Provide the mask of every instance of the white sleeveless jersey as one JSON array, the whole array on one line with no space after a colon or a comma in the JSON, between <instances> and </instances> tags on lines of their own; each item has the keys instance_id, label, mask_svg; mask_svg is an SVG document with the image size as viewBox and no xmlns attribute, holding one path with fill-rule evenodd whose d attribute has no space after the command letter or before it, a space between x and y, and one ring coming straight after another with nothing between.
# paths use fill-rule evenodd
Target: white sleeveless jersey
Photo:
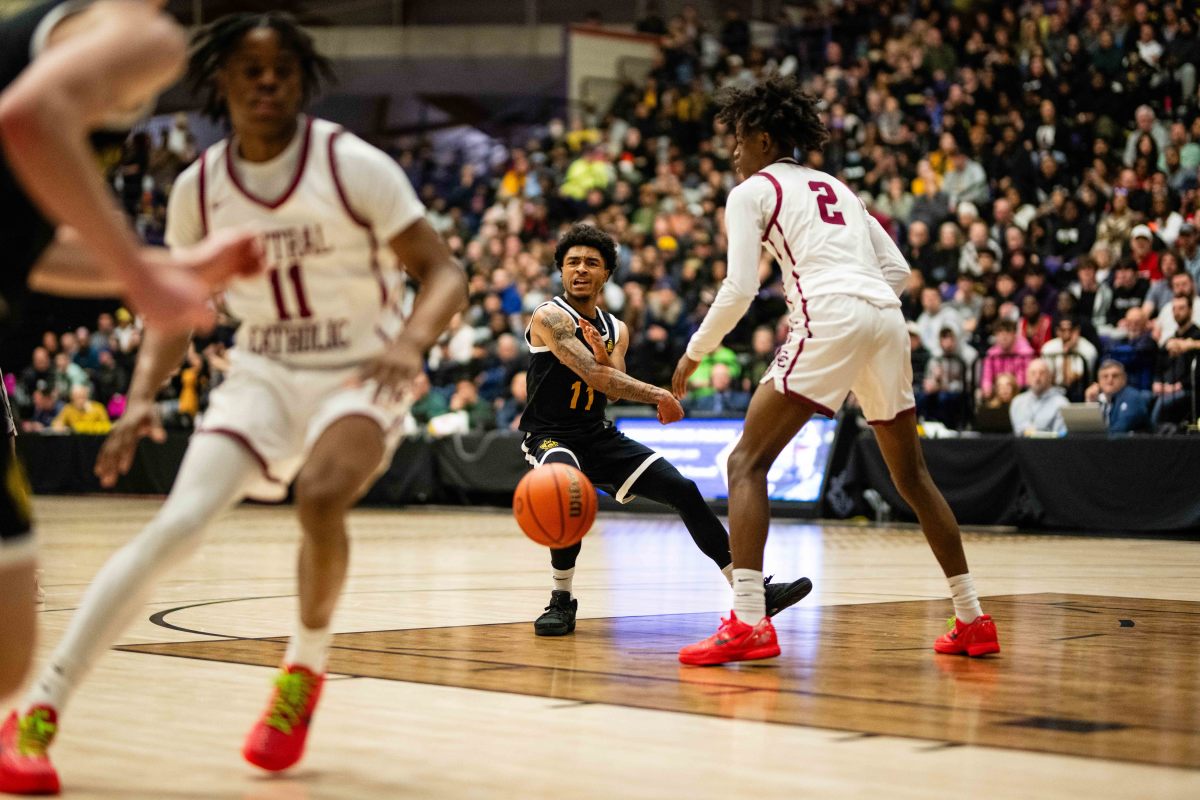
<instances>
[{"instance_id":1,"label":"white sleeveless jersey","mask_svg":"<svg viewBox=\"0 0 1200 800\"><path fill-rule=\"evenodd\" d=\"M215 229L240 228L259 231L268 267L263 274L231 283L222 296L227 310L239 323L235 347L291 366L317 368L343 367L365 361L381 352L402 328L403 275L388 244L391 238L421 217L424 210L402 170L389 157L330 122L305 117L297 136L302 137L290 186L274 201L254 196L239 177L228 138L209 148L178 180L171 194L167 239L172 248L192 244Z\"/></svg>"},{"instance_id":2,"label":"white sleeveless jersey","mask_svg":"<svg viewBox=\"0 0 1200 800\"><path fill-rule=\"evenodd\" d=\"M689 343L688 356L697 360L715 349L748 308L759 288L759 257L764 247L780 265L789 311L789 323L793 328L805 326L809 318L807 304L812 298L830 295L855 296L883 308L900 306L898 298L910 270L895 243L874 218L870 216L855 193L831 175L802 166L792 159L782 159L753 174L732 190L726 202L726 225L728 244L727 277L701 325Z\"/></svg>"}]
</instances>

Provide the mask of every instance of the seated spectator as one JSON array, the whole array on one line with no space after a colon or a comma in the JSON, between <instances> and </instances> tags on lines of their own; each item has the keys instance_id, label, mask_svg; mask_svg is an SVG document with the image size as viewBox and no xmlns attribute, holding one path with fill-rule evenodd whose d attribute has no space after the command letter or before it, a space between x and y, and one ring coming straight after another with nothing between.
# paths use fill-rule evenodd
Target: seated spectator
<instances>
[{"instance_id":1,"label":"seated spectator","mask_svg":"<svg viewBox=\"0 0 1200 800\"><path fill-rule=\"evenodd\" d=\"M1155 337L1160 346L1175 335L1177 327L1172 304L1168 303L1156 317L1152 326L1152 332L1158 333ZM1177 297L1196 298L1196 283L1189 273L1181 272L1172 277L1171 282L1172 298ZM1200 303L1193 303L1193 321L1200 325Z\"/></svg>"},{"instance_id":2,"label":"seated spectator","mask_svg":"<svg viewBox=\"0 0 1200 800\"><path fill-rule=\"evenodd\" d=\"M1171 306L1171 299L1174 295L1173 278L1181 272L1180 262L1176 254L1166 250L1162 255L1160 262L1162 277L1158 280L1152 282L1142 306L1144 311L1149 319L1154 319L1162 312Z\"/></svg>"},{"instance_id":3,"label":"seated spectator","mask_svg":"<svg viewBox=\"0 0 1200 800\"><path fill-rule=\"evenodd\" d=\"M414 377L410 386L412 401L410 412L418 426L423 428L428 424L430 419L445 413L449 410L446 397L437 391L432 391L428 375L422 371Z\"/></svg>"},{"instance_id":4,"label":"seated spectator","mask_svg":"<svg viewBox=\"0 0 1200 800\"><path fill-rule=\"evenodd\" d=\"M523 370L513 375L508 388L508 397L500 399L496 415L497 427L501 429L517 430L528 400L527 387L527 374Z\"/></svg>"},{"instance_id":5,"label":"seated spectator","mask_svg":"<svg viewBox=\"0 0 1200 800\"><path fill-rule=\"evenodd\" d=\"M1014 434L1027 436L1038 433L1065 434L1066 428L1061 413L1061 408L1070 403L1062 389L1052 383L1051 369L1043 359L1038 358L1031 361L1027 367L1026 378L1027 389L1012 400L1009 411Z\"/></svg>"},{"instance_id":6,"label":"seated spectator","mask_svg":"<svg viewBox=\"0 0 1200 800\"><path fill-rule=\"evenodd\" d=\"M992 254L992 266L1000 260L1000 245L989 237L989 231L987 223L981 220L976 220L968 227L967 241L962 248L960 255L959 273L979 277L986 273L980 262L980 255L986 251Z\"/></svg>"},{"instance_id":7,"label":"seated spectator","mask_svg":"<svg viewBox=\"0 0 1200 800\"><path fill-rule=\"evenodd\" d=\"M1036 300L1042 312L1047 315L1054 315L1056 308L1058 291L1048 283L1045 269L1038 265L1032 265L1026 271L1024 277L1024 286L1016 292L1015 301L1019 307L1025 296L1032 295Z\"/></svg>"},{"instance_id":8,"label":"seated spectator","mask_svg":"<svg viewBox=\"0 0 1200 800\"><path fill-rule=\"evenodd\" d=\"M1019 390L1017 379L1012 373L1002 372L995 377L993 393L977 409L973 426L977 431L985 433L1013 433L1009 409Z\"/></svg>"},{"instance_id":9,"label":"seated spectator","mask_svg":"<svg viewBox=\"0 0 1200 800\"><path fill-rule=\"evenodd\" d=\"M960 274L957 280L952 298L946 305L957 313L960 319L960 329L964 334L972 331L976 320L983 305L983 297L977 289L976 281L971 276Z\"/></svg>"},{"instance_id":10,"label":"seated spectator","mask_svg":"<svg viewBox=\"0 0 1200 800\"><path fill-rule=\"evenodd\" d=\"M733 385L733 376L727 364L717 363L712 366L710 377L710 392L691 401L690 410L743 415L748 407L750 396L745 392L736 389Z\"/></svg>"},{"instance_id":11,"label":"seated spectator","mask_svg":"<svg viewBox=\"0 0 1200 800\"><path fill-rule=\"evenodd\" d=\"M1019 386L1023 386L1028 364L1036 355L1025 338L1017 335L1017 326L1012 321L1001 319L993 327L995 343L987 352L983 359L982 375L979 388L983 399L989 398L993 395L995 377L1001 373L1009 373L1014 376Z\"/></svg>"},{"instance_id":12,"label":"seated spectator","mask_svg":"<svg viewBox=\"0 0 1200 800\"><path fill-rule=\"evenodd\" d=\"M926 286L921 292L922 313L917 319L916 324L923 346L931 352L938 350L939 334L942 329L948 327L955 331L956 335L961 334L961 318L957 311L943 304L939 290L932 286Z\"/></svg>"},{"instance_id":13,"label":"seated spectator","mask_svg":"<svg viewBox=\"0 0 1200 800\"><path fill-rule=\"evenodd\" d=\"M1125 335L1122 331L1121 323L1130 309L1135 308L1140 309L1144 302L1150 286L1149 281L1138 274L1136 263L1130 259L1122 259L1115 267L1112 278L1112 302L1107 312L1106 325L1099 330L1102 335L1120 337Z\"/></svg>"},{"instance_id":14,"label":"seated spectator","mask_svg":"<svg viewBox=\"0 0 1200 800\"><path fill-rule=\"evenodd\" d=\"M55 372L52 368L50 353L43 347L36 347L33 352L31 365L22 371L17 385L14 399L19 407L26 410L33 406L33 395L40 383L52 388L55 382Z\"/></svg>"},{"instance_id":15,"label":"seated spectator","mask_svg":"<svg viewBox=\"0 0 1200 800\"><path fill-rule=\"evenodd\" d=\"M1125 339L1113 339L1105 353L1105 358L1118 361L1125 367L1128 382L1137 389L1149 389L1152 382L1158 347L1150 332L1146 317L1141 307L1134 307L1129 309L1120 326L1125 335Z\"/></svg>"},{"instance_id":16,"label":"seated spectator","mask_svg":"<svg viewBox=\"0 0 1200 800\"><path fill-rule=\"evenodd\" d=\"M113 426L104 406L92 400L90 389L87 385L76 385L70 389L70 403L64 407L53 421L52 428L61 431L68 431L78 434L107 434Z\"/></svg>"},{"instance_id":17,"label":"seated spectator","mask_svg":"<svg viewBox=\"0 0 1200 800\"><path fill-rule=\"evenodd\" d=\"M1100 402L1109 433L1124 433L1147 430L1150 422L1149 407L1146 397L1149 393L1127 385L1125 367L1118 361L1109 359L1102 362L1098 371L1098 380L1087 389L1085 399L1089 402Z\"/></svg>"},{"instance_id":18,"label":"seated spectator","mask_svg":"<svg viewBox=\"0 0 1200 800\"><path fill-rule=\"evenodd\" d=\"M922 392L923 377L932 354L923 344L920 330L915 322L908 322L907 326L910 338L910 355L913 378L913 387L915 395Z\"/></svg>"},{"instance_id":19,"label":"seated spectator","mask_svg":"<svg viewBox=\"0 0 1200 800\"><path fill-rule=\"evenodd\" d=\"M134 334L140 331L131 312L122 306L115 313L116 326L113 333L118 349L123 353L127 353L136 348L137 342L140 342L140 335L135 343Z\"/></svg>"},{"instance_id":20,"label":"seated spectator","mask_svg":"<svg viewBox=\"0 0 1200 800\"><path fill-rule=\"evenodd\" d=\"M1177 243L1178 251L1185 271L1191 275L1194 281L1200 281L1200 235L1198 235L1197 226L1194 222L1185 222L1180 228ZM1197 148L1200 149L1200 142L1197 142Z\"/></svg>"},{"instance_id":21,"label":"seated spectator","mask_svg":"<svg viewBox=\"0 0 1200 800\"><path fill-rule=\"evenodd\" d=\"M1031 294L1025 294L1020 303L1020 310L1021 314L1018 324L1019 335L1027 341L1035 354L1040 353L1042 346L1054 335L1050 316L1043 311L1035 295Z\"/></svg>"},{"instance_id":22,"label":"seated spectator","mask_svg":"<svg viewBox=\"0 0 1200 800\"><path fill-rule=\"evenodd\" d=\"M450 412L464 411L468 414L469 429L473 431L482 431L491 430L496 427L496 416L492 406L481 398L474 380L465 377L458 380L455 385L455 390L449 401L449 408Z\"/></svg>"},{"instance_id":23,"label":"seated spectator","mask_svg":"<svg viewBox=\"0 0 1200 800\"><path fill-rule=\"evenodd\" d=\"M1108 311L1113 301L1112 288L1098 280L1096 262L1090 257L1083 257L1078 263L1075 271L1076 279L1069 287L1069 291L1078 301L1078 314L1091 320L1098 331L1108 324Z\"/></svg>"},{"instance_id":24,"label":"seated spectator","mask_svg":"<svg viewBox=\"0 0 1200 800\"><path fill-rule=\"evenodd\" d=\"M742 372L745 381L744 388L752 392L763 376L773 365L777 349L773 330L768 326L759 326L753 333L751 341L751 352L745 362Z\"/></svg>"},{"instance_id":25,"label":"seated spectator","mask_svg":"<svg viewBox=\"0 0 1200 800\"><path fill-rule=\"evenodd\" d=\"M1087 385L1091 384L1091 377L1094 371L1099 352L1082 334L1078 320L1070 316L1065 316L1058 322L1056 330L1057 336L1044 345L1040 355L1050 368L1054 384L1064 389L1068 397L1074 400L1081 400Z\"/></svg>"},{"instance_id":26,"label":"seated spectator","mask_svg":"<svg viewBox=\"0 0 1200 800\"><path fill-rule=\"evenodd\" d=\"M918 398L918 410L922 417L939 421L951 428L960 428L966 416L966 394L969 376L978 354L974 349L960 340L954 329L947 327L940 331L938 349L928 361L923 380L922 392Z\"/></svg>"},{"instance_id":27,"label":"seated spectator","mask_svg":"<svg viewBox=\"0 0 1200 800\"><path fill-rule=\"evenodd\" d=\"M982 300L979 311L975 319L963 327L970 329L969 345L978 352L986 353L992 343L992 334L995 324L1000 320L999 303L994 296L984 296Z\"/></svg>"},{"instance_id":28,"label":"seated spectator","mask_svg":"<svg viewBox=\"0 0 1200 800\"><path fill-rule=\"evenodd\" d=\"M55 366L54 387L59 396L70 396L72 387L81 386L88 386L90 382L86 372L79 365L72 361L68 353L60 351L54 358Z\"/></svg>"},{"instance_id":29,"label":"seated spectator","mask_svg":"<svg viewBox=\"0 0 1200 800\"><path fill-rule=\"evenodd\" d=\"M1154 281L1162 278L1159 253L1153 249L1153 231L1145 224L1135 226L1131 234L1129 245L1130 257L1134 262L1140 277L1149 281Z\"/></svg>"},{"instance_id":30,"label":"seated spectator","mask_svg":"<svg viewBox=\"0 0 1200 800\"><path fill-rule=\"evenodd\" d=\"M93 375L96 400L106 406L112 397L119 394L124 394L128 388L129 379L125 370L116 363L115 358L111 350L100 350L98 357L98 366Z\"/></svg>"},{"instance_id":31,"label":"seated spectator","mask_svg":"<svg viewBox=\"0 0 1200 800\"><path fill-rule=\"evenodd\" d=\"M22 430L26 432L38 432L51 428L62 409L62 405L52 383L48 381L39 381L32 393L32 409L29 413L27 418L22 421Z\"/></svg>"},{"instance_id":32,"label":"seated spectator","mask_svg":"<svg viewBox=\"0 0 1200 800\"><path fill-rule=\"evenodd\" d=\"M1152 419L1155 430L1164 424L1177 425L1195 423L1194 404L1194 393L1195 361L1200 350L1200 327L1193 320L1194 297L1175 297L1172 301L1172 308L1178 329L1160 351L1156 373L1152 391L1156 399Z\"/></svg>"},{"instance_id":33,"label":"seated spectator","mask_svg":"<svg viewBox=\"0 0 1200 800\"><path fill-rule=\"evenodd\" d=\"M735 380L740 374L740 366L736 354L730 349L722 345L702 359L696 370L688 381L688 391L695 400L712 393L713 389L711 377L714 367L718 364L724 364L728 369L731 375Z\"/></svg>"}]
</instances>

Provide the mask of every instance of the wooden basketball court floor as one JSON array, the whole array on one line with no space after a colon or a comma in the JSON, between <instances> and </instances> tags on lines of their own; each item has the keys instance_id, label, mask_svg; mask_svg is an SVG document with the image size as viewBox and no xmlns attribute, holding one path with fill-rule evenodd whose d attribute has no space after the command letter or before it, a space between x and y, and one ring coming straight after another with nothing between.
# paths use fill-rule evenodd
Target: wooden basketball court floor
<instances>
[{"instance_id":1,"label":"wooden basketball court floor","mask_svg":"<svg viewBox=\"0 0 1200 800\"><path fill-rule=\"evenodd\" d=\"M67 712L53 753L69 798L312 800L319 798L661 798L1200 797L1200 543L979 531L967 533L968 552L986 608L999 622L1004 652L982 661L935 655L929 646L951 612L944 582L917 529L783 521L774 524L767 565L783 579L806 573L817 586L812 596L776 619L785 654L771 661L725 668L686 668L676 662L677 647L713 632L729 590L674 517L603 514L586 542L574 582L582 616L574 637L536 639L530 624L549 596L547 556L523 537L504 510L362 510L352 515L353 565L337 621L330 673L304 762L281 776L263 775L239 759L241 738L264 704L295 613L294 564L298 530L289 508L243 506L219 523L198 555L159 587L134 626L98 666ZM117 498L40 498L37 502L45 575L39 658L44 661L99 564L153 514L157 500Z\"/></svg>"}]
</instances>

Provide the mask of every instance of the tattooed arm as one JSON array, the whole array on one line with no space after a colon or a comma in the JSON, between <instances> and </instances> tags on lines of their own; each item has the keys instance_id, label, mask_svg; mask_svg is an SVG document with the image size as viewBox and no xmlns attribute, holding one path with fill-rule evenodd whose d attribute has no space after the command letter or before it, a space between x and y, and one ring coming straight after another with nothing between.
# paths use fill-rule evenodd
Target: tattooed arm
<instances>
[{"instance_id":1,"label":"tattooed arm","mask_svg":"<svg viewBox=\"0 0 1200 800\"><path fill-rule=\"evenodd\" d=\"M683 411L678 402L667 390L647 384L611 367L599 364L594 355L575 335L576 323L565 311L548 304L534 314L531 329L531 340L534 345L548 347L563 364L581 377L588 385L613 399L626 399L658 406L660 420L665 424L683 418Z\"/></svg>"}]
</instances>

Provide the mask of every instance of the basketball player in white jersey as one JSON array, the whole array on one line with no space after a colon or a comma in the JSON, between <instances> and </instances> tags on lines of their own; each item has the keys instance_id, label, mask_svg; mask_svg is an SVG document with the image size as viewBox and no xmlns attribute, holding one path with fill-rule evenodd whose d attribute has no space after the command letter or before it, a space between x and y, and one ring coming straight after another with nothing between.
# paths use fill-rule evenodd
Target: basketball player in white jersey
<instances>
[{"instance_id":1,"label":"basketball player in white jersey","mask_svg":"<svg viewBox=\"0 0 1200 800\"><path fill-rule=\"evenodd\" d=\"M159 9L164 3L117 0L63 2L41 2L0 21L0 272L0 327L19 324L25 294L30 289L61 296L124 297L151 324L165 329L210 324L209 294L233 274L251 273L261 266L254 237L228 233L184 254L141 246L103 179L101 165L119 155L129 127L180 74L185 60L185 41L181 29ZM0 650L0 700L18 689L32 655L35 623L35 553L26 482L10 448L0 448Z\"/></svg>"},{"instance_id":2,"label":"basketball player in white jersey","mask_svg":"<svg viewBox=\"0 0 1200 800\"><path fill-rule=\"evenodd\" d=\"M406 407L399 397L450 318L466 303L466 277L423 216L424 209L397 163L334 124L302 116L302 109L328 71L328 63L314 51L311 38L287 14L232 14L197 33L189 76L205 95L207 112L232 124L233 136L212 147L179 178L170 198L167 237L171 246L185 246L212 230L242 224L259 231L269 268L263 276L235 283L223 295L227 308L241 321L228 378L214 391L201 427L194 435L169 497L155 519L101 569L54 655L16 714L6 723L25 752L0 752L0 788L31 793L58 790L58 778L45 752L73 687L143 606L157 578L196 548L211 520L245 496L281 498L292 479L303 534L299 563L299 615L271 701L242 748L247 761L268 770L282 770L298 761L322 686L331 619L347 570L346 513L390 458ZM110 484L129 466L139 435L161 432L152 407L155 392L186 351L187 337L148 337L135 372L128 410L106 443L96 466L103 483ZM410 318L401 321L397 305L398 263L421 283Z\"/></svg>"},{"instance_id":3,"label":"basketball player in white jersey","mask_svg":"<svg viewBox=\"0 0 1200 800\"><path fill-rule=\"evenodd\" d=\"M727 199L728 274L713 304L680 360L673 378L673 389L680 398L699 361L718 346L746 311L758 289L757 269L763 247L782 267L789 309L789 335L751 401L742 438L728 460L729 513L734 572L734 608L715 635L679 651L684 664L713 664L773 657L780 653L776 633L764 609L762 563L769 522L767 472L780 452L816 411L831 417L853 390L876 436L896 487L916 513L929 543L950 584L956 618L953 629L935 641L935 651L976 656L999 651L995 625L980 607L953 514L928 473L917 432L908 337L898 298L910 270L894 242L867 212L852 190L831 176L797 163L791 154L819 149L828 138L814 99L802 92L795 80L774 75L751 87L726 90L718 98L720 119L736 134L734 165L742 180Z\"/></svg>"}]
</instances>

